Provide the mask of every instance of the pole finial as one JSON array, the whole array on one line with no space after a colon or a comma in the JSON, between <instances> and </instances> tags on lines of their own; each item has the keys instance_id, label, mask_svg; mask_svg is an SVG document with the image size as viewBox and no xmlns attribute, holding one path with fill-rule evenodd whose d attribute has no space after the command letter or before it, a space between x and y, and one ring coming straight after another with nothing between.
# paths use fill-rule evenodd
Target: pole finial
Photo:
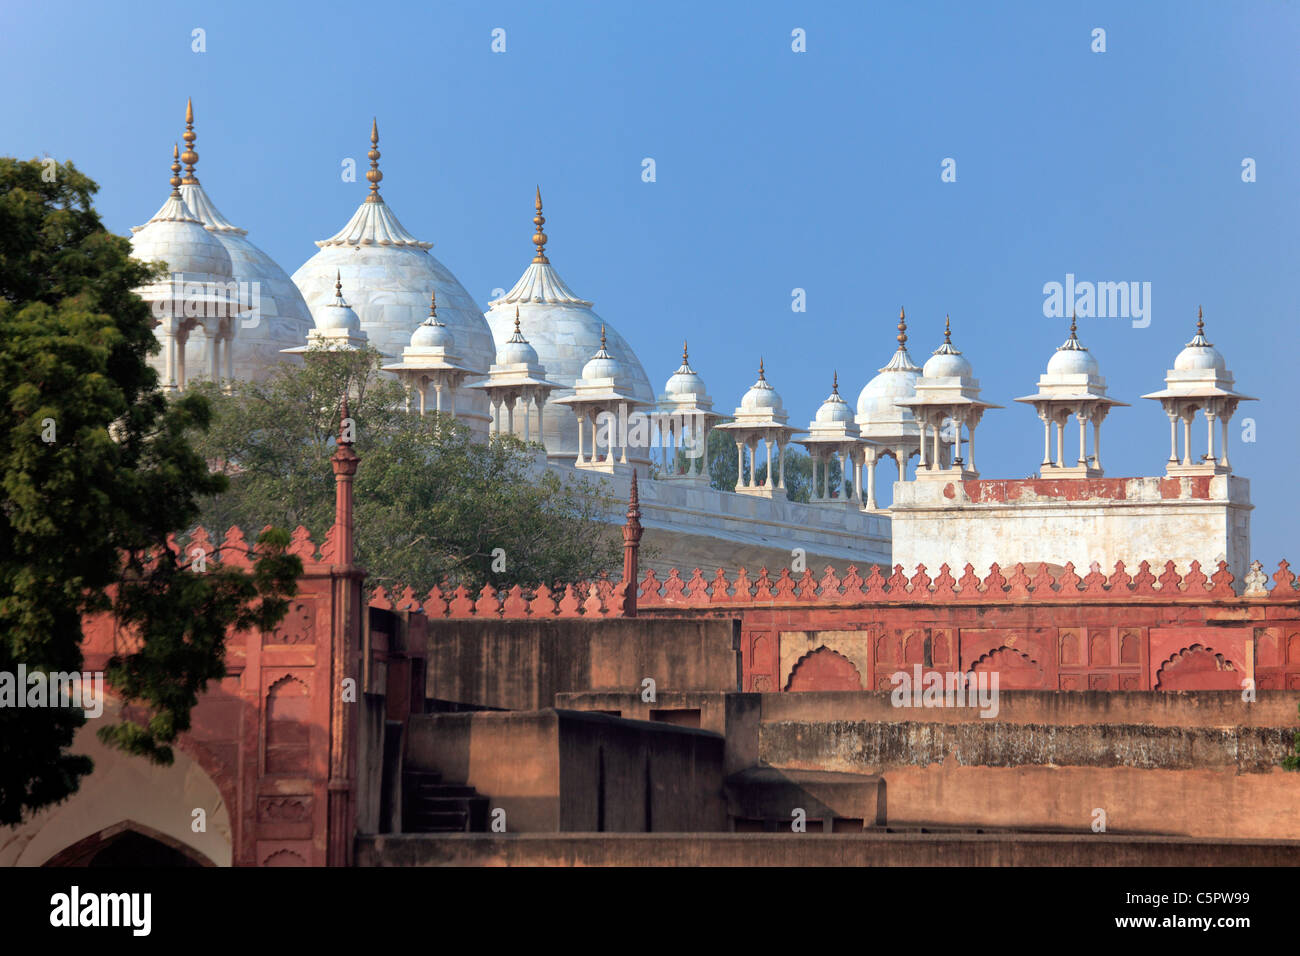
<instances>
[{"instance_id":1,"label":"pole finial","mask_svg":"<svg viewBox=\"0 0 1300 956\"><path fill-rule=\"evenodd\" d=\"M367 202L377 203L382 201L379 192L379 185L383 178L383 174L379 169L379 159L381 154L378 148L379 137L377 127L377 117L372 118L371 148L367 153L371 168L366 172L366 177L370 185L370 191L366 198Z\"/></svg>"},{"instance_id":2,"label":"pole finial","mask_svg":"<svg viewBox=\"0 0 1300 956\"><path fill-rule=\"evenodd\" d=\"M605 350L606 346L606 328L604 324L602 324L601 333L601 337L600 344L601 350Z\"/></svg>"},{"instance_id":3,"label":"pole finial","mask_svg":"<svg viewBox=\"0 0 1300 956\"><path fill-rule=\"evenodd\" d=\"M759 381L765 381L765 372L764 361L762 357L760 357L759 374Z\"/></svg>"},{"instance_id":4,"label":"pole finial","mask_svg":"<svg viewBox=\"0 0 1300 956\"><path fill-rule=\"evenodd\" d=\"M199 158L193 147L196 137L193 127L193 117L192 100L187 97L186 118L186 129L182 136L187 145L186 149L180 158L186 165L186 172L181 184L190 185L196 185L200 182L195 175L194 168Z\"/></svg>"},{"instance_id":5,"label":"pole finial","mask_svg":"<svg viewBox=\"0 0 1300 956\"><path fill-rule=\"evenodd\" d=\"M543 207L539 184L536 191L534 224L536 230L532 238L537 251L532 262L544 264L550 262L545 254L545 248L548 238L543 229L546 220L542 213Z\"/></svg>"},{"instance_id":6,"label":"pole finial","mask_svg":"<svg viewBox=\"0 0 1300 956\"><path fill-rule=\"evenodd\" d=\"M832 394L838 395L838 374L836 369L833 374L833 387Z\"/></svg>"},{"instance_id":7,"label":"pole finial","mask_svg":"<svg viewBox=\"0 0 1300 956\"><path fill-rule=\"evenodd\" d=\"M340 270L336 269L336 300L338 300L336 304L342 304L341 279L341 274Z\"/></svg>"},{"instance_id":8,"label":"pole finial","mask_svg":"<svg viewBox=\"0 0 1300 956\"><path fill-rule=\"evenodd\" d=\"M514 331L516 334L520 334L520 314L519 307L520 306L516 305L516 311L514 323Z\"/></svg>"},{"instance_id":9,"label":"pole finial","mask_svg":"<svg viewBox=\"0 0 1300 956\"><path fill-rule=\"evenodd\" d=\"M688 350L688 345L686 339L683 342L683 349L682 362L683 366L689 365Z\"/></svg>"},{"instance_id":10,"label":"pole finial","mask_svg":"<svg viewBox=\"0 0 1300 956\"><path fill-rule=\"evenodd\" d=\"M904 308L900 306L897 340L899 344L899 351L905 350L907 341L905 313Z\"/></svg>"},{"instance_id":11,"label":"pole finial","mask_svg":"<svg viewBox=\"0 0 1300 956\"><path fill-rule=\"evenodd\" d=\"M1070 339L1077 339L1077 315L1075 311L1072 311L1070 330Z\"/></svg>"},{"instance_id":12,"label":"pole finial","mask_svg":"<svg viewBox=\"0 0 1300 956\"><path fill-rule=\"evenodd\" d=\"M173 149L173 160L171 167L172 175L170 179L170 184L172 188L171 196L174 198L180 198L179 187L183 181L180 176L181 165L179 159L179 154L178 145L174 142Z\"/></svg>"},{"instance_id":13,"label":"pole finial","mask_svg":"<svg viewBox=\"0 0 1300 956\"><path fill-rule=\"evenodd\" d=\"M1202 306L1198 305L1198 311L1197 315L1198 319L1197 323L1198 335L1203 335L1204 327Z\"/></svg>"},{"instance_id":14,"label":"pole finial","mask_svg":"<svg viewBox=\"0 0 1300 956\"><path fill-rule=\"evenodd\" d=\"M945 344L951 344L950 316L946 314L945 317Z\"/></svg>"}]
</instances>

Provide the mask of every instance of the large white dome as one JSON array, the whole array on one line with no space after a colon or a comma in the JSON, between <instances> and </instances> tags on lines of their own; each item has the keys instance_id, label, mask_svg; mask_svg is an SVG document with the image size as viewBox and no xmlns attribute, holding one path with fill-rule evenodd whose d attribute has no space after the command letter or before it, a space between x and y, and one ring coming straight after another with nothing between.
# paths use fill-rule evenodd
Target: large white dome
<instances>
[{"instance_id":1,"label":"large white dome","mask_svg":"<svg viewBox=\"0 0 1300 956\"><path fill-rule=\"evenodd\" d=\"M418 240L404 228L379 194L378 148L371 148L370 194L341 231L331 238L316 242L320 249L291 276L312 312L333 299L336 272L341 275L349 304L357 313L373 347L384 353L390 363L400 361L403 350L410 345L413 333L426 319L431 292L436 291L439 318L453 334L462 364L486 374L497 355L493 337L477 303L446 266L427 251L433 244ZM456 394L457 417L464 419L479 433L484 433L490 420L486 397L481 390L461 387ZM372 146L378 143L377 129L372 129Z\"/></svg>"},{"instance_id":2,"label":"large white dome","mask_svg":"<svg viewBox=\"0 0 1300 956\"><path fill-rule=\"evenodd\" d=\"M619 367L619 375L635 398L652 406L656 399L644 369L627 341L592 309L592 303L576 296L546 259L539 194L537 205L535 244L539 251L514 287L502 297L489 303L489 311L483 316L496 342L505 345L513 334L516 307L529 343L536 352L547 379L558 384L547 403L575 394L572 386L601 347L601 331L605 329L607 350ZM550 457L577 458L577 422L572 412L560 405L545 412L543 442Z\"/></svg>"}]
</instances>

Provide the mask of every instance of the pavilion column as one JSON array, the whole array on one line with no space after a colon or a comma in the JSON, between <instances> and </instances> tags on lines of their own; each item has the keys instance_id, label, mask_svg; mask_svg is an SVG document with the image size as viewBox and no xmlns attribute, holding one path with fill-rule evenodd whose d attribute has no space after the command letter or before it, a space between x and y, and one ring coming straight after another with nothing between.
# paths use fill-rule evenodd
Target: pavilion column
<instances>
[{"instance_id":1,"label":"pavilion column","mask_svg":"<svg viewBox=\"0 0 1300 956\"><path fill-rule=\"evenodd\" d=\"M1178 463L1177 446L1177 435L1176 430L1177 414L1170 412L1168 415L1170 423L1170 435L1171 445L1169 463L1174 464Z\"/></svg>"},{"instance_id":2,"label":"pavilion column","mask_svg":"<svg viewBox=\"0 0 1300 956\"><path fill-rule=\"evenodd\" d=\"M860 507L863 502L862 473L867 461L865 450L859 460L855 460L854 465L854 478L855 498Z\"/></svg>"},{"instance_id":3,"label":"pavilion column","mask_svg":"<svg viewBox=\"0 0 1300 956\"><path fill-rule=\"evenodd\" d=\"M1190 421L1190 417L1183 417L1183 432L1184 450L1183 465L1190 465L1191 461L1190 456L1191 452L1190 445L1191 438Z\"/></svg>"},{"instance_id":4,"label":"pavilion column","mask_svg":"<svg viewBox=\"0 0 1300 956\"><path fill-rule=\"evenodd\" d=\"M544 408L546 401L546 394L543 390L539 395L537 399L537 414L539 442L544 442Z\"/></svg>"},{"instance_id":5,"label":"pavilion column","mask_svg":"<svg viewBox=\"0 0 1300 956\"><path fill-rule=\"evenodd\" d=\"M427 384L421 381L419 389L419 413L421 417L425 416L427 399L426 395L427 391ZM408 399L408 412L409 410L409 397Z\"/></svg>"},{"instance_id":6,"label":"pavilion column","mask_svg":"<svg viewBox=\"0 0 1300 956\"><path fill-rule=\"evenodd\" d=\"M941 427L940 422L936 422L933 427L933 467L938 469L941 459L940 455Z\"/></svg>"},{"instance_id":7,"label":"pavilion column","mask_svg":"<svg viewBox=\"0 0 1300 956\"><path fill-rule=\"evenodd\" d=\"M441 414L443 410L442 403L442 383L439 381L435 381L433 385L435 393L435 411ZM425 387L427 390L427 385Z\"/></svg>"},{"instance_id":8,"label":"pavilion column","mask_svg":"<svg viewBox=\"0 0 1300 956\"><path fill-rule=\"evenodd\" d=\"M1094 452L1095 466L1098 471L1102 470L1102 466L1100 454L1101 445L1100 440L1100 432L1101 422L1097 419L1093 419L1094 445Z\"/></svg>"},{"instance_id":9,"label":"pavilion column","mask_svg":"<svg viewBox=\"0 0 1300 956\"><path fill-rule=\"evenodd\" d=\"M766 477L764 487L772 489L775 485L773 472L772 447L772 441L766 437L762 439L766 450Z\"/></svg>"},{"instance_id":10,"label":"pavilion column","mask_svg":"<svg viewBox=\"0 0 1300 956\"><path fill-rule=\"evenodd\" d=\"M829 498L829 478L831 459L833 453L829 453L824 460L823 465L822 486L821 496L824 501Z\"/></svg>"},{"instance_id":11,"label":"pavilion column","mask_svg":"<svg viewBox=\"0 0 1300 956\"><path fill-rule=\"evenodd\" d=\"M178 389L183 391L187 385L186 362L186 354L185 356L188 335L176 335L176 358Z\"/></svg>"},{"instance_id":12,"label":"pavilion column","mask_svg":"<svg viewBox=\"0 0 1300 956\"><path fill-rule=\"evenodd\" d=\"M966 466L971 472L976 470L974 447L974 440L975 426L972 424L968 426L968 456Z\"/></svg>"},{"instance_id":13,"label":"pavilion column","mask_svg":"<svg viewBox=\"0 0 1300 956\"><path fill-rule=\"evenodd\" d=\"M1214 424L1216 416L1212 409L1207 407L1205 411L1207 422L1207 463L1212 463L1216 461L1215 450L1215 443Z\"/></svg>"},{"instance_id":14,"label":"pavilion column","mask_svg":"<svg viewBox=\"0 0 1300 956\"><path fill-rule=\"evenodd\" d=\"M920 435L919 446L919 456L917 469L918 473L922 469L926 467L926 455L925 451L927 436L927 427L923 422L919 422Z\"/></svg>"},{"instance_id":15,"label":"pavilion column","mask_svg":"<svg viewBox=\"0 0 1300 956\"><path fill-rule=\"evenodd\" d=\"M1086 446L1086 428L1087 418L1083 415L1076 416L1079 427L1079 452L1078 465L1082 467L1087 467Z\"/></svg>"},{"instance_id":16,"label":"pavilion column","mask_svg":"<svg viewBox=\"0 0 1300 956\"><path fill-rule=\"evenodd\" d=\"M876 491L876 471L878 459L874 457L865 463L867 469L867 496L865 505L866 509L872 511L877 510Z\"/></svg>"},{"instance_id":17,"label":"pavilion column","mask_svg":"<svg viewBox=\"0 0 1300 956\"><path fill-rule=\"evenodd\" d=\"M584 448L585 416L579 412L578 417L578 449L577 462L585 465Z\"/></svg>"},{"instance_id":18,"label":"pavilion column","mask_svg":"<svg viewBox=\"0 0 1300 956\"><path fill-rule=\"evenodd\" d=\"M736 441L738 477L737 478L736 489L739 490L743 487L744 477L744 470L743 447L741 440Z\"/></svg>"},{"instance_id":19,"label":"pavilion column","mask_svg":"<svg viewBox=\"0 0 1300 956\"><path fill-rule=\"evenodd\" d=\"M532 397L526 390L523 396L524 428L524 440L526 444L529 443L531 435L531 416L532 418L531 405Z\"/></svg>"},{"instance_id":20,"label":"pavilion column","mask_svg":"<svg viewBox=\"0 0 1300 956\"><path fill-rule=\"evenodd\" d=\"M1044 429L1044 455L1042 465L1047 466L1051 466L1050 441L1050 420L1046 417L1042 418Z\"/></svg>"},{"instance_id":21,"label":"pavilion column","mask_svg":"<svg viewBox=\"0 0 1300 956\"><path fill-rule=\"evenodd\" d=\"M454 417L456 413L456 389L452 386L449 390L450 405L449 414Z\"/></svg>"},{"instance_id":22,"label":"pavilion column","mask_svg":"<svg viewBox=\"0 0 1300 956\"><path fill-rule=\"evenodd\" d=\"M1229 437L1228 432L1230 415L1226 415L1220 418L1222 443L1221 444L1221 455L1220 464L1226 469L1230 467L1229 458Z\"/></svg>"},{"instance_id":23,"label":"pavilion column","mask_svg":"<svg viewBox=\"0 0 1300 956\"><path fill-rule=\"evenodd\" d=\"M1055 464L1057 468L1064 468L1063 458L1064 422L1060 420L1056 420L1056 459Z\"/></svg>"},{"instance_id":24,"label":"pavilion column","mask_svg":"<svg viewBox=\"0 0 1300 956\"><path fill-rule=\"evenodd\" d=\"M214 332L206 329L209 349L209 378L215 384L219 382L219 358L220 340Z\"/></svg>"},{"instance_id":25,"label":"pavilion column","mask_svg":"<svg viewBox=\"0 0 1300 956\"><path fill-rule=\"evenodd\" d=\"M176 339L175 332L166 325L163 325L163 339L165 362L165 369L164 388L171 389L176 389Z\"/></svg>"},{"instance_id":26,"label":"pavilion column","mask_svg":"<svg viewBox=\"0 0 1300 956\"><path fill-rule=\"evenodd\" d=\"M779 466L778 489L785 490L784 471L785 445L778 440L777 444L778 450Z\"/></svg>"}]
</instances>

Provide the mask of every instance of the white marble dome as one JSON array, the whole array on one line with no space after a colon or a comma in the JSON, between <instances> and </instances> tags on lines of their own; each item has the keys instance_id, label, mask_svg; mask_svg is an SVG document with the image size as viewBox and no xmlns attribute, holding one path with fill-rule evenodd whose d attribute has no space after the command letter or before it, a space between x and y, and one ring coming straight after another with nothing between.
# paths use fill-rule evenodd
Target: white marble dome
<instances>
[{"instance_id":1,"label":"white marble dome","mask_svg":"<svg viewBox=\"0 0 1300 956\"><path fill-rule=\"evenodd\" d=\"M335 298L329 303L319 307L314 311L315 324L316 328L323 331L340 331L357 332L361 331L361 323L357 314L350 306L342 295L341 290L336 288Z\"/></svg>"},{"instance_id":2,"label":"white marble dome","mask_svg":"<svg viewBox=\"0 0 1300 956\"><path fill-rule=\"evenodd\" d=\"M420 325L411 336L410 349L425 349L440 348L450 351L454 351L455 343L454 335L445 325L435 321L432 315Z\"/></svg>"},{"instance_id":3,"label":"white marble dome","mask_svg":"<svg viewBox=\"0 0 1300 956\"><path fill-rule=\"evenodd\" d=\"M511 336L499 349L497 355L497 365L521 364L539 365L540 361L537 352L522 334L519 315L516 314L515 326Z\"/></svg>"},{"instance_id":4,"label":"white marble dome","mask_svg":"<svg viewBox=\"0 0 1300 956\"><path fill-rule=\"evenodd\" d=\"M626 378L626 372L622 363L607 351L606 330L602 325L600 348L594 356L587 362L582 371L581 378L588 381L599 379L611 379L620 383L624 382Z\"/></svg>"},{"instance_id":5,"label":"white marble dome","mask_svg":"<svg viewBox=\"0 0 1300 956\"><path fill-rule=\"evenodd\" d=\"M780 396L765 378L765 371L762 360L760 359L759 378L742 397L740 408L744 412L764 412L769 411L776 415L784 415L784 410Z\"/></svg>"},{"instance_id":6,"label":"white marble dome","mask_svg":"<svg viewBox=\"0 0 1300 956\"><path fill-rule=\"evenodd\" d=\"M447 267L427 251L433 244L419 240L404 228L388 205L379 196L378 185L383 176L378 169L377 128L372 128L370 192L346 225L336 235L316 243L321 249L294 272L292 279L313 311L333 299L336 270L341 275L349 303L358 315L371 346L383 352L389 362L399 362L415 331L426 319L431 291L437 293L438 317L454 336L462 364L485 375L497 355L494 340L478 304ZM457 415L478 434L485 434L490 421L487 399L481 390L460 386L455 396Z\"/></svg>"},{"instance_id":7,"label":"white marble dome","mask_svg":"<svg viewBox=\"0 0 1300 956\"><path fill-rule=\"evenodd\" d=\"M605 328L608 352L621 367L620 377L634 398L652 406L656 400L647 375L628 342L592 308L593 303L580 298L569 288L545 256L539 196L535 221L538 230L533 240L539 251L515 285L503 296L490 302L484 317L497 343L505 344L513 333L516 308L547 379L560 385L551 394L550 401L574 395L573 386L601 347L601 329ZM577 419L570 411L558 409L545 415L542 440L550 457L563 460L577 458Z\"/></svg>"},{"instance_id":8,"label":"white marble dome","mask_svg":"<svg viewBox=\"0 0 1300 956\"><path fill-rule=\"evenodd\" d=\"M958 352L945 352L941 351L927 360L922 370L923 376L927 378L954 377L972 377L973 369L970 363Z\"/></svg>"},{"instance_id":9,"label":"white marble dome","mask_svg":"<svg viewBox=\"0 0 1300 956\"><path fill-rule=\"evenodd\" d=\"M1094 376L1099 375L1099 364L1093 355L1087 350L1082 348L1074 349L1061 347L1049 360L1046 371L1048 375L1083 374Z\"/></svg>"},{"instance_id":10,"label":"white marble dome","mask_svg":"<svg viewBox=\"0 0 1300 956\"><path fill-rule=\"evenodd\" d=\"M1203 370L1213 370L1226 371L1226 361L1221 353L1205 340L1200 332L1179 354L1174 361L1174 369L1180 371Z\"/></svg>"},{"instance_id":11,"label":"white marble dome","mask_svg":"<svg viewBox=\"0 0 1300 956\"><path fill-rule=\"evenodd\" d=\"M180 273L187 277L204 277L195 281L205 281L208 276L228 282L233 276L231 256L221 242L204 228L201 222L180 196L176 195L169 198L149 222L142 226L134 227L131 239L132 257L151 262L161 260L167 264L169 274Z\"/></svg>"},{"instance_id":12,"label":"white marble dome","mask_svg":"<svg viewBox=\"0 0 1300 956\"><path fill-rule=\"evenodd\" d=\"M699 374L684 360L683 364L666 382L664 392L670 396L681 396L706 394L707 390L704 382Z\"/></svg>"},{"instance_id":13,"label":"white marble dome","mask_svg":"<svg viewBox=\"0 0 1300 956\"><path fill-rule=\"evenodd\" d=\"M818 409L815 418L816 422L823 424L854 423L854 411L840 395L836 381L832 392Z\"/></svg>"}]
</instances>

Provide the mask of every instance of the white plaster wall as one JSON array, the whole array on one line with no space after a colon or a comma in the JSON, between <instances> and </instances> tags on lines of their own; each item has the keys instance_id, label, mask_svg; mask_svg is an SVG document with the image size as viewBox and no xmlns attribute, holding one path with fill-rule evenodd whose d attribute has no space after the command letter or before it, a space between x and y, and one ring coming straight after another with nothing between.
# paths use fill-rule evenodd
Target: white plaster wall
<instances>
[{"instance_id":1,"label":"white plaster wall","mask_svg":"<svg viewBox=\"0 0 1300 956\"><path fill-rule=\"evenodd\" d=\"M1095 561L1107 575L1121 559L1132 574L1143 559L1149 561L1157 578L1169 559L1184 574L1192 560L1198 560L1207 576L1215 572L1217 560L1226 560L1239 588L1249 565L1249 485L1247 479L1219 475L1211 480L1210 499L1160 498L1159 479L1128 479L1125 500L1098 499L1083 501L1043 498L995 503L972 503L957 484L952 500L943 495L947 484L940 481L896 482L893 512L893 559L910 574L922 563L932 577L945 562L957 578L968 561L982 578L994 561L1007 571L1017 563L1046 562L1060 566L1071 560L1081 578Z\"/></svg>"}]
</instances>

